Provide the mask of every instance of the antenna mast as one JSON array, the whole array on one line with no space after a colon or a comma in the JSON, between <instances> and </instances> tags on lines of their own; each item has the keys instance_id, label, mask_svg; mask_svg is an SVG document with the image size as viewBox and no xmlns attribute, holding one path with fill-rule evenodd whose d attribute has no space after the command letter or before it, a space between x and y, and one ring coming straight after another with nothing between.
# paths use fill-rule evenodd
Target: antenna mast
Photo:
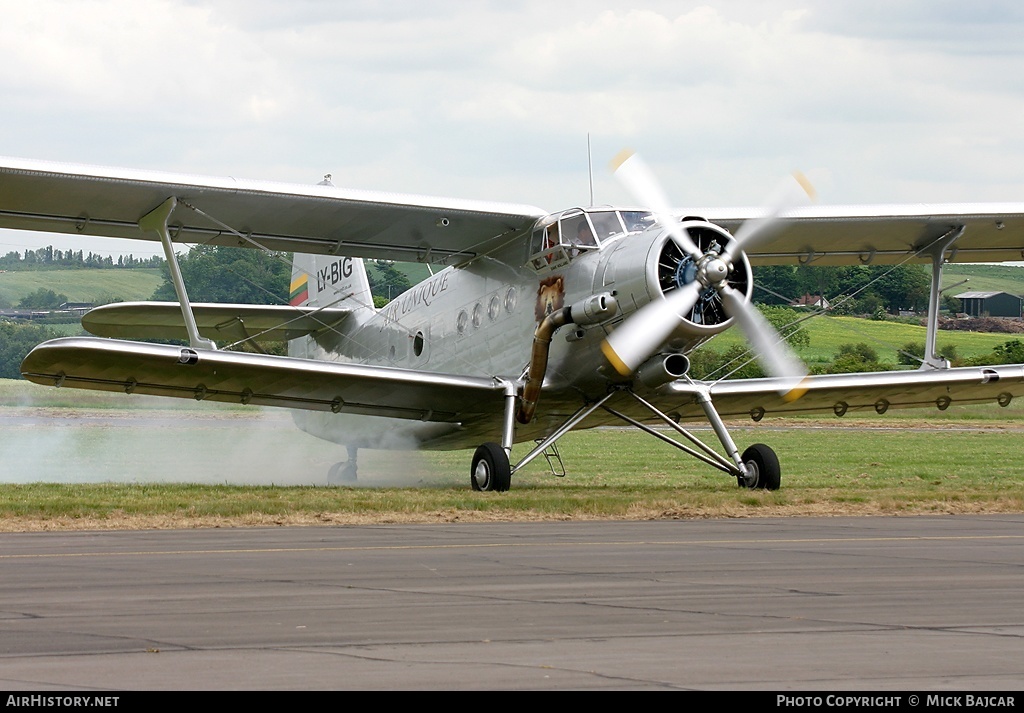
<instances>
[{"instance_id":1,"label":"antenna mast","mask_svg":"<svg viewBox=\"0 0 1024 713\"><path fill-rule=\"evenodd\" d=\"M588 131L587 136L588 158L589 188L590 188L590 207L594 207L594 186L593 173L592 158L590 134Z\"/></svg>"}]
</instances>

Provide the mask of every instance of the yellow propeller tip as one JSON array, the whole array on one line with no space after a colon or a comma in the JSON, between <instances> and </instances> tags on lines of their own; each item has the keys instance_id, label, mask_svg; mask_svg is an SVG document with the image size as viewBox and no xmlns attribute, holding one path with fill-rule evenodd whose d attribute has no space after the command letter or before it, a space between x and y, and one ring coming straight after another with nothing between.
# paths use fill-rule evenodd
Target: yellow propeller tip
<instances>
[{"instance_id":1,"label":"yellow propeller tip","mask_svg":"<svg viewBox=\"0 0 1024 713\"><path fill-rule=\"evenodd\" d=\"M797 170L793 172L793 177L812 201L817 201L817 192L810 180L801 172Z\"/></svg>"},{"instance_id":2,"label":"yellow propeller tip","mask_svg":"<svg viewBox=\"0 0 1024 713\"><path fill-rule=\"evenodd\" d=\"M782 396L783 400L788 403L794 402L806 394L809 388L810 383L809 379L804 378L798 385Z\"/></svg>"},{"instance_id":3,"label":"yellow propeller tip","mask_svg":"<svg viewBox=\"0 0 1024 713\"><path fill-rule=\"evenodd\" d=\"M619 374L625 376L629 376L632 371L619 357L615 352L607 340L601 343L601 350L607 359Z\"/></svg>"},{"instance_id":4,"label":"yellow propeller tip","mask_svg":"<svg viewBox=\"0 0 1024 713\"><path fill-rule=\"evenodd\" d=\"M632 157L635 153L632 149L623 149L611 160L610 165L611 171L614 172L618 170L625 161Z\"/></svg>"}]
</instances>

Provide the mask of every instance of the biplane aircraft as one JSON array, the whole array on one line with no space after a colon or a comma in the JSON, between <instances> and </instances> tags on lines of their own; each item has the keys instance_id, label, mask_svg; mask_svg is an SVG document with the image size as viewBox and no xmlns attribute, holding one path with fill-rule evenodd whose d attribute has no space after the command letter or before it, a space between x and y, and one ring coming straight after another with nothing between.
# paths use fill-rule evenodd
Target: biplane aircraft
<instances>
[{"instance_id":1,"label":"biplane aircraft","mask_svg":"<svg viewBox=\"0 0 1024 713\"><path fill-rule=\"evenodd\" d=\"M947 408L951 403L1008 402L1024 393L1024 365L954 369L935 352L941 270L944 261L995 262L1024 259L1024 204L900 205L817 207L782 198L766 209L673 209L637 155L619 157L617 173L638 203L633 207L579 207L552 213L530 206L339 189L329 182L300 186L0 158L0 227L162 241L179 302L110 304L87 313L82 324L94 337L59 338L36 346L22 363L23 375L37 384L291 408L299 429L349 448L349 460L331 468L330 481L354 479L357 448L476 449L469 471L474 490L507 490L513 474L542 453L557 460L557 440L570 430L626 422L736 479L741 488L779 488L780 461L764 443L739 450L722 419L813 413L831 415L909 407ZM932 264L926 357L917 371L810 376L751 304L751 264L896 264L911 260ZM173 249L173 243L225 245L294 253L290 305L190 304ZM735 325L744 332L770 377L709 382L689 378L687 354L706 339ZM418 262L432 266L432 275L379 310L374 308L363 259ZM288 357L226 349L261 339L288 340ZM680 424L710 422L722 448L710 448ZM516 442L537 442L524 457L509 462ZM187 347L130 340L187 339Z\"/></svg>"}]
</instances>

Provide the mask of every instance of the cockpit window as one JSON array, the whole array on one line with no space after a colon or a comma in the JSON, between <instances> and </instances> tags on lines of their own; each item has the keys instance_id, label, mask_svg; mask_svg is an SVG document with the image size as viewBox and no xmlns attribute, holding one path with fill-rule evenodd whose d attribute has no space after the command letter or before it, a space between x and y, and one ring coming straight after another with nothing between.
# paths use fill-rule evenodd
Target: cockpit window
<instances>
[{"instance_id":1,"label":"cockpit window","mask_svg":"<svg viewBox=\"0 0 1024 713\"><path fill-rule=\"evenodd\" d=\"M565 239L560 233L560 222L552 215L546 220L537 226L531 236L530 251L530 263L535 270L542 271L554 270L569 263L569 257ZM544 224L548 220L552 221Z\"/></svg>"},{"instance_id":2,"label":"cockpit window","mask_svg":"<svg viewBox=\"0 0 1024 713\"><path fill-rule=\"evenodd\" d=\"M595 237L593 228L587 219L586 213L576 218L572 218L564 221L565 225L563 229L569 239L568 243L574 246L597 247L598 243Z\"/></svg>"},{"instance_id":3,"label":"cockpit window","mask_svg":"<svg viewBox=\"0 0 1024 713\"><path fill-rule=\"evenodd\" d=\"M547 227L544 234L543 247L545 249L551 248L557 246L561 241L559 235L559 226L557 222Z\"/></svg>"},{"instance_id":4,"label":"cockpit window","mask_svg":"<svg viewBox=\"0 0 1024 713\"><path fill-rule=\"evenodd\" d=\"M586 209L577 208L551 215L539 222L535 228L530 241L530 264L539 271L548 271L562 267L577 257L598 248L609 239L631 232L643 231L649 224L649 213L636 211L625 213L609 209Z\"/></svg>"},{"instance_id":5,"label":"cockpit window","mask_svg":"<svg viewBox=\"0 0 1024 713\"><path fill-rule=\"evenodd\" d=\"M628 232L622 221L619 211L605 211L592 213L590 217L597 231L598 239L605 241L614 236Z\"/></svg>"},{"instance_id":6,"label":"cockpit window","mask_svg":"<svg viewBox=\"0 0 1024 713\"><path fill-rule=\"evenodd\" d=\"M652 225L653 217L651 213L644 211L622 211L621 216L626 228L627 232L642 232Z\"/></svg>"}]
</instances>

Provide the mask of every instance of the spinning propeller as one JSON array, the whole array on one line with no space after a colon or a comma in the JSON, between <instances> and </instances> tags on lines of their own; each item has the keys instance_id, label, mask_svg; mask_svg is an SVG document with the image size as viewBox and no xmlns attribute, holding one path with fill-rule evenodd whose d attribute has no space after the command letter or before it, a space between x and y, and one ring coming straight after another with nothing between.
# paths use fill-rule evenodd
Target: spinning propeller
<instances>
[{"instance_id":1,"label":"spinning propeller","mask_svg":"<svg viewBox=\"0 0 1024 713\"><path fill-rule=\"evenodd\" d=\"M798 398L806 391L800 385L807 373L803 364L758 310L747 302L743 294L728 284L737 256L769 239L779 226L782 212L813 197L813 189L802 174L794 174L795 183L790 183L770 200L763 215L746 221L723 248L702 250L672 213L667 197L647 165L635 154L627 151L619 154L612 164L616 176L637 201L650 209L678 248L693 263L693 278L667 294L664 299L655 299L626 319L602 344L604 354L619 373L625 376L632 374L667 341L680 322L686 319L703 295L716 291L724 311L741 329L752 346L759 362L768 374L783 380L782 396L789 402Z\"/></svg>"}]
</instances>

